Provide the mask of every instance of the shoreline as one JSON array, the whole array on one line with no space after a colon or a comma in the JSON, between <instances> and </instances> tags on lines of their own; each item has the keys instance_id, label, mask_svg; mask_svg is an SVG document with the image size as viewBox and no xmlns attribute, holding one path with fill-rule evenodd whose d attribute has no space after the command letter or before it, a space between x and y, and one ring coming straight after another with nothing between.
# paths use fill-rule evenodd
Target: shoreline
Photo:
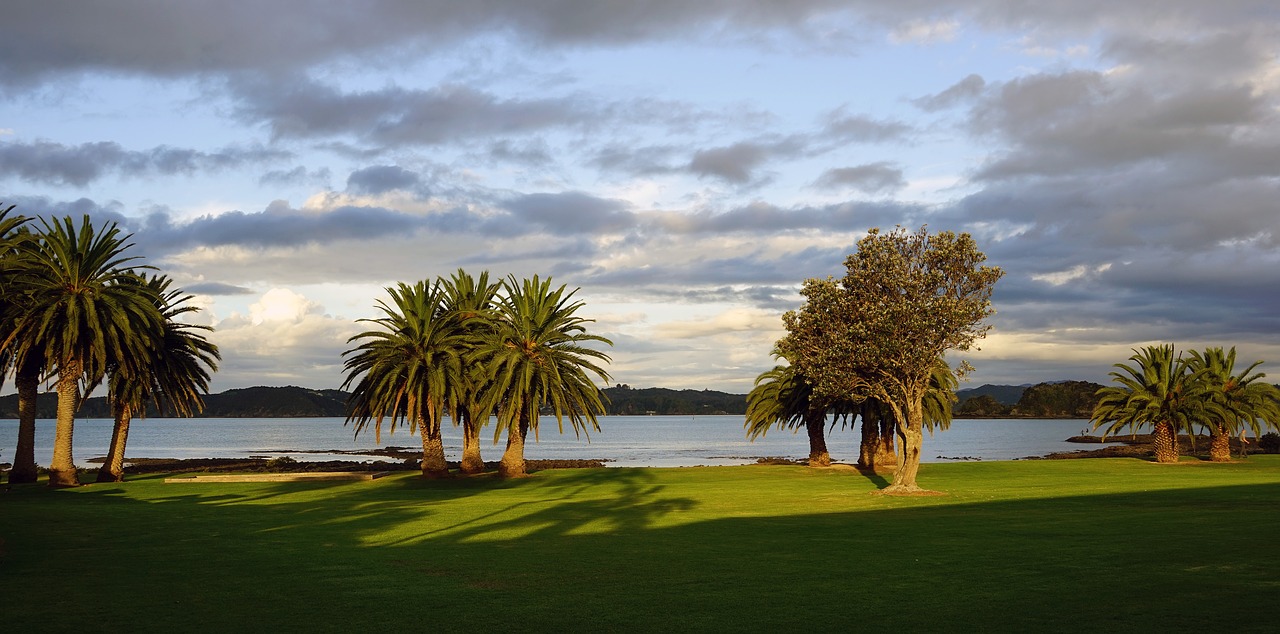
<instances>
[{"instance_id":1,"label":"shoreline","mask_svg":"<svg viewBox=\"0 0 1280 634\"><path fill-rule=\"evenodd\" d=\"M350 459L308 461L289 458L252 455L245 458L126 458L126 475L245 472L252 473L295 473L376 471L417 471L421 451L410 447L388 446L383 448L364 450L296 450L287 453L337 455L350 456ZM1152 434L1126 434L1105 438L1093 435L1080 435L1067 438L1065 442L1086 444L1118 443L1095 449L1084 449L1017 458L1011 460L1052 460L1102 458L1150 458L1155 455ZM527 468L531 471L571 468L606 468L612 458L590 459L527 459ZM1210 438L1199 434L1194 440L1183 434L1179 439L1180 456L1203 457L1207 454ZM776 456L772 457L755 457L755 462L740 466L763 465L806 465L808 461ZM79 468L82 473L93 473L105 460L104 456L85 460L86 465ZM965 456L954 457L940 455L936 458L949 462L982 462L982 458ZM1239 438L1233 438L1231 444L1233 458L1241 455ZM485 461L485 473L498 471L499 461ZM1264 453L1254 444L1249 444L1247 454ZM460 461L448 461L449 468L455 472L460 468ZM0 462L0 473L7 471L11 464Z\"/></svg>"}]
</instances>

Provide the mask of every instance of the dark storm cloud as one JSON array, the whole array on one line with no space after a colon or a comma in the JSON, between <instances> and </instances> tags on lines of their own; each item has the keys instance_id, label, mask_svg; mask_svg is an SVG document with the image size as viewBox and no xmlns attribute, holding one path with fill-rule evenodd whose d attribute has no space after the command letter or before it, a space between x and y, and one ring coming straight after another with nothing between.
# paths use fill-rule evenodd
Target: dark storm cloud
<instances>
[{"instance_id":1,"label":"dark storm cloud","mask_svg":"<svg viewBox=\"0 0 1280 634\"><path fill-rule=\"evenodd\" d=\"M375 195L396 190L409 190L420 184L421 180L418 174L395 165L380 165L361 169L352 172L347 181L347 190L357 193Z\"/></svg>"},{"instance_id":2,"label":"dark storm cloud","mask_svg":"<svg viewBox=\"0 0 1280 634\"><path fill-rule=\"evenodd\" d=\"M870 164L826 170L814 184L823 189L854 189L868 194L881 193L890 193L898 190L906 185L902 170L887 162L879 162Z\"/></svg>"},{"instance_id":3,"label":"dark storm cloud","mask_svg":"<svg viewBox=\"0 0 1280 634\"><path fill-rule=\"evenodd\" d=\"M107 175L142 176L153 174L173 175L177 174L190 175L202 170L218 170L284 159L292 156L286 152L261 148L227 148L213 152L162 146L143 151L127 150L116 142L97 142L69 145L47 141L36 141L31 143L8 142L0 143L0 172L15 175L29 182L57 185L85 186Z\"/></svg>"},{"instance_id":4,"label":"dark storm cloud","mask_svg":"<svg viewBox=\"0 0 1280 634\"><path fill-rule=\"evenodd\" d=\"M1193 82L1174 87L1142 81L1142 77L1130 77L1086 71L1038 74L992 86L972 111L969 123L974 134L1002 140L1008 147L992 156L974 176L983 182L1030 176L1053 176L1113 173L1117 169L1175 173L1181 178L1203 181L1278 173L1275 162L1264 160L1280 155L1280 141L1270 132L1279 121L1274 97L1248 83L1205 84Z\"/></svg>"}]
</instances>

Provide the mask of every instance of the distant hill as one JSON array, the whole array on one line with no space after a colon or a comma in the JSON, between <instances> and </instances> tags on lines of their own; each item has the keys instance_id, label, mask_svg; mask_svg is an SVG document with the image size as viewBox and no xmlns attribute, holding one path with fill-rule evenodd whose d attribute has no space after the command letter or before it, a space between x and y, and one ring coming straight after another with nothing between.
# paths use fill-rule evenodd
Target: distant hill
<instances>
[{"instance_id":1,"label":"distant hill","mask_svg":"<svg viewBox=\"0 0 1280 634\"><path fill-rule=\"evenodd\" d=\"M1095 402L1093 395L1102 385L1081 381L1062 381L1028 386L988 385L957 391L958 402L953 409L956 418L1088 418ZM215 418L345 417L348 392L331 389L317 390L293 386L234 389L206 396L206 408L201 417ZM614 415L745 415L746 395L707 390L656 388L632 388L626 384L603 389L607 398L606 413ZM87 399L78 414L78 418L110 418L111 414L104 396ZM56 395L50 392L38 396L37 417L47 419L56 417ZM17 395L0 396L0 418L17 419ZM161 415L153 410L147 416L155 417Z\"/></svg>"},{"instance_id":2,"label":"distant hill","mask_svg":"<svg viewBox=\"0 0 1280 634\"><path fill-rule=\"evenodd\" d=\"M709 390L676 390L656 387L636 389L625 385L620 385L602 390L607 398L606 412L616 415L685 415L746 414L746 395L727 393Z\"/></svg>"},{"instance_id":3,"label":"distant hill","mask_svg":"<svg viewBox=\"0 0 1280 634\"><path fill-rule=\"evenodd\" d=\"M292 386L280 387L255 387L230 390L205 397L206 408L201 417L216 418L341 417L346 415L345 403L348 393L337 390L315 390ZM105 396L87 398L77 414L77 418L112 418ZM37 398L37 418L56 418L57 395L49 391ZM0 396L0 418L17 419L17 395ZM161 415L151 407L147 415L153 417Z\"/></svg>"},{"instance_id":4,"label":"distant hill","mask_svg":"<svg viewBox=\"0 0 1280 634\"><path fill-rule=\"evenodd\" d=\"M956 395L960 402L979 396L990 396L996 401L1005 405L1010 406L1017 404L1023 393L1027 389L1027 385L1016 386L1010 385L997 385L985 384L980 387L957 390Z\"/></svg>"},{"instance_id":5,"label":"distant hill","mask_svg":"<svg viewBox=\"0 0 1280 634\"><path fill-rule=\"evenodd\" d=\"M1097 401L1095 394L1103 385L1084 381L1056 381L1027 386L1011 386L985 385L974 389L957 391L958 401L953 409L954 418L1058 418L1069 419L1089 417Z\"/></svg>"},{"instance_id":6,"label":"distant hill","mask_svg":"<svg viewBox=\"0 0 1280 634\"><path fill-rule=\"evenodd\" d=\"M330 389L316 390L293 386L281 387L254 387L230 390L205 396L206 408L200 416L208 418L344 417L348 392ZM634 389L627 386L617 386L602 390L608 399L606 410L609 414L622 415L745 414L746 396L709 390L675 390L663 388ZM77 414L77 418L112 418L105 397L99 396L86 400ZM37 417L47 419L56 417L57 394L51 392L39 395L37 402ZM0 418L17 419L17 395L0 396ZM147 415L153 417L161 415L153 409Z\"/></svg>"}]
</instances>

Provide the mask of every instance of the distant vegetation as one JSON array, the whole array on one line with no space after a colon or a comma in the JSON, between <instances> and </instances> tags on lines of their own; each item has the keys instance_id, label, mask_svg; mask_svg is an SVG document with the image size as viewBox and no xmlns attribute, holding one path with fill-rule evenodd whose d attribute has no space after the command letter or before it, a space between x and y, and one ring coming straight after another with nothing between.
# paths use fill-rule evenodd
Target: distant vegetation
<instances>
[{"instance_id":1,"label":"distant vegetation","mask_svg":"<svg viewBox=\"0 0 1280 634\"><path fill-rule=\"evenodd\" d=\"M230 390L205 397L206 406L201 418L344 417L347 413L346 404L350 392L333 389L317 390L293 386L280 387L255 387ZM608 399L606 404L608 415L740 415L745 413L747 396L709 390L678 390L654 387L638 389L620 385L602 390ZM111 413L105 397L87 398L78 414L78 418L111 418ZM57 395L51 392L39 396L37 403L37 418L54 418L56 414ZM0 397L0 418L17 418L17 400L15 395ZM152 417L160 416L153 408L147 415Z\"/></svg>"},{"instance_id":2,"label":"distant vegetation","mask_svg":"<svg viewBox=\"0 0 1280 634\"><path fill-rule=\"evenodd\" d=\"M954 418L1089 418L1097 401L1096 393L1103 385L1084 381L1063 381L1036 384L1030 387L985 385L971 390L962 390L957 393L960 401L954 409Z\"/></svg>"},{"instance_id":3,"label":"distant vegetation","mask_svg":"<svg viewBox=\"0 0 1280 634\"><path fill-rule=\"evenodd\" d=\"M957 391L959 401L953 410L955 418L1088 418L1096 399L1093 395L1102 385L1081 381L1065 381L1026 386L988 385ZM254 387L230 390L205 397L206 406L201 418L345 417L349 392L335 389L311 389L293 386L278 387ZM608 415L746 415L747 395L712 390L672 389L655 387L633 388L626 384L602 389L607 399L606 406ZM78 414L79 418L112 418L105 397L98 396L86 400ZM52 392L39 395L36 414L40 418L51 419L56 416L56 395ZM17 419L16 395L0 396L0 418ZM146 416L155 417L160 415L152 409Z\"/></svg>"},{"instance_id":4,"label":"distant vegetation","mask_svg":"<svg viewBox=\"0 0 1280 634\"><path fill-rule=\"evenodd\" d=\"M746 396L709 390L676 390L656 387L635 389L625 384L602 390L608 399L606 407L609 414L620 415L694 415L698 414L709 415L725 414L730 415L746 414Z\"/></svg>"},{"instance_id":5,"label":"distant vegetation","mask_svg":"<svg viewBox=\"0 0 1280 634\"><path fill-rule=\"evenodd\" d=\"M332 389L314 390L300 387L289 386L285 387L256 387L229 390L218 394L204 396L206 407L200 417L239 418L332 417L342 417L346 415L347 392ZM106 398L100 396L87 399L77 414L78 418L112 418ZM37 398L37 418L54 418L56 414L57 395L49 391ZM17 395L0 397L0 418L17 418ZM153 417L161 415L151 407L146 416Z\"/></svg>"}]
</instances>

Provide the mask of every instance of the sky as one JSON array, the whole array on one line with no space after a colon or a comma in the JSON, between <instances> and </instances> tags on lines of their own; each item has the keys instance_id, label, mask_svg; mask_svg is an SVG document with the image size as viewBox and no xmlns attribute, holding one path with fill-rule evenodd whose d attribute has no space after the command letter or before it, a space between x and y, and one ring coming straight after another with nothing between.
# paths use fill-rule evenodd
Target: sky
<instances>
[{"instance_id":1,"label":"sky","mask_svg":"<svg viewBox=\"0 0 1280 634\"><path fill-rule=\"evenodd\" d=\"M1140 345L1169 342L1185 349L1237 345L1243 360L1280 364L1280 12L1273 0L973 1L680 0L254 1L77 3L7 0L0 26L0 200L31 216L89 215L132 232L132 250L190 292L224 357L212 391L257 385L341 386L342 354L391 285L466 271L523 278L538 274L575 289L594 333L610 338L611 383L745 393L765 369L804 279L842 274L844 258L871 227L967 231L1006 276L995 286L991 335L974 351L950 356L975 365L968 386L1075 379L1101 382Z\"/></svg>"}]
</instances>

